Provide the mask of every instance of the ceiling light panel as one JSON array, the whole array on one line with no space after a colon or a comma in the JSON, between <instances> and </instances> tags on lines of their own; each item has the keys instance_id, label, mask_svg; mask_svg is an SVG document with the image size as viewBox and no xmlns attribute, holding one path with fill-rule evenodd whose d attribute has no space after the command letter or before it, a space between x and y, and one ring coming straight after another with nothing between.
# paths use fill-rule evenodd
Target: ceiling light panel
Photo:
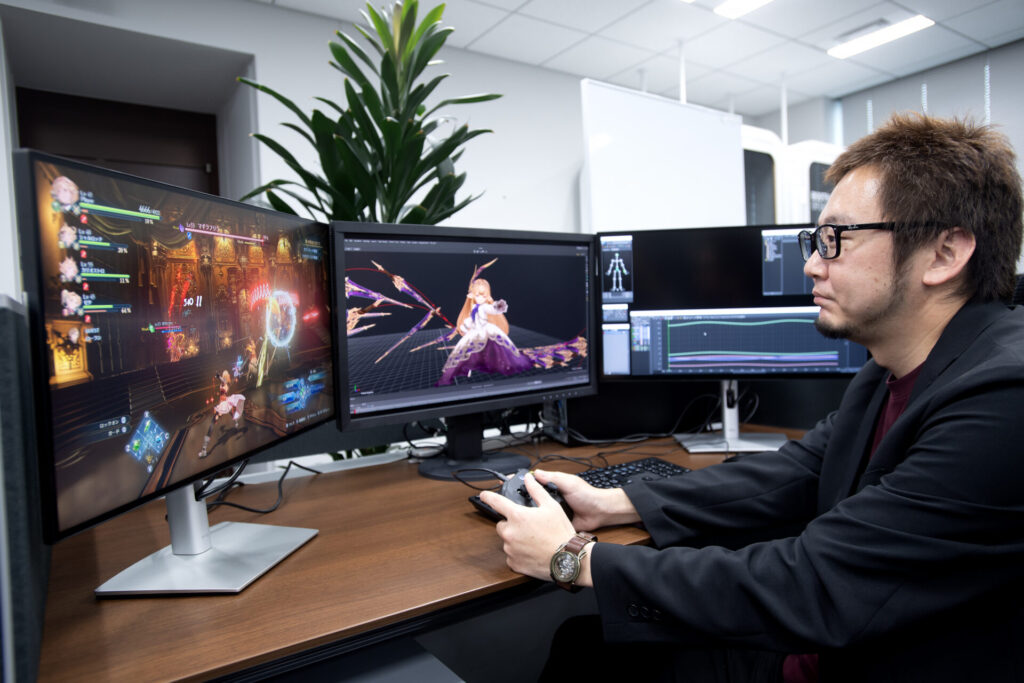
<instances>
[{"instance_id":1,"label":"ceiling light panel","mask_svg":"<svg viewBox=\"0 0 1024 683\"><path fill-rule=\"evenodd\" d=\"M829 49L827 54L841 60L861 53L907 36L934 25L934 21L921 14L860 36Z\"/></svg>"},{"instance_id":2,"label":"ceiling light panel","mask_svg":"<svg viewBox=\"0 0 1024 683\"><path fill-rule=\"evenodd\" d=\"M735 19L751 12L771 2L773 0L728 0L714 8L715 13L728 19Z\"/></svg>"}]
</instances>

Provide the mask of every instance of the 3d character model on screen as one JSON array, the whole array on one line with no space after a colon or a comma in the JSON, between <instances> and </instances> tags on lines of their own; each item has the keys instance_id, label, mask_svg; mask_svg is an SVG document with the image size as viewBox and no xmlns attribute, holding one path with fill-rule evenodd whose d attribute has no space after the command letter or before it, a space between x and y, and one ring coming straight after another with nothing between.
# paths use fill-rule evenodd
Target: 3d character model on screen
<instances>
[{"instance_id":1,"label":"3d character model on screen","mask_svg":"<svg viewBox=\"0 0 1024 683\"><path fill-rule=\"evenodd\" d=\"M612 276L612 286L610 291L615 292L619 292L623 291L623 275L629 274L625 267L625 262L617 251L610 262L609 268L606 274Z\"/></svg>"},{"instance_id":2,"label":"3d character model on screen","mask_svg":"<svg viewBox=\"0 0 1024 683\"><path fill-rule=\"evenodd\" d=\"M234 429L239 431L244 413L245 396L241 394L231 394L231 373L225 369L215 380L219 385L217 402L213 409L213 415L206 434L204 438L204 442L198 457L205 458L208 454L208 448L215 425L220 417L231 414L234 424Z\"/></svg>"},{"instance_id":3,"label":"3d character model on screen","mask_svg":"<svg viewBox=\"0 0 1024 683\"><path fill-rule=\"evenodd\" d=\"M399 275L389 272L382 264L371 260L372 267L349 268L349 272L375 273L387 277L398 292L412 299L412 303L403 302L364 286L347 274L345 281L346 298L370 300L369 305L347 308L347 336L352 337L377 326L363 319L391 316L393 311L379 310L388 306L422 312L422 318L375 359L374 365L381 363L394 351L436 319L448 328L432 340L409 349L410 354L432 347L449 353L436 385L452 385L458 377L469 377L473 371L510 376L533 369L548 370L557 367L567 367L572 360L587 357L587 340L582 334L568 341L549 345L518 348L509 335L509 324L505 316L509 306L504 300L494 301L489 282L479 277L483 271L496 263L498 258L474 268L460 314L454 323L421 291ZM448 345L461 335L455 346Z\"/></svg>"},{"instance_id":4,"label":"3d character model on screen","mask_svg":"<svg viewBox=\"0 0 1024 683\"><path fill-rule=\"evenodd\" d=\"M457 321L457 330L462 337L452 351L442 370L438 385L447 385L453 383L455 377L468 376L475 370L483 372L513 375L532 368L534 363L520 351L508 336L509 324L504 314L509 309L504 299L494 301L489 282L482 278L476 278L471 281L462 310Z\"/></svg>"}]
</instances>

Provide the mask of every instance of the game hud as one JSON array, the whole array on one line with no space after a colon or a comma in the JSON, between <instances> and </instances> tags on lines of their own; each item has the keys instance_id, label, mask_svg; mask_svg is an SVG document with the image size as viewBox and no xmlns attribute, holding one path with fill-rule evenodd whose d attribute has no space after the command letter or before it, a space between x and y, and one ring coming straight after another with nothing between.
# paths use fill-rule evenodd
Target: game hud
<instances>
[{"instance_id":1,"label":"game hud","mask_svg":"<svg viewBox=\"0 0 1024 683\"><path fill-rule=\"evenodd\" d=\"M36 159L33 165L39 256L54 458L54 479L60 530L67 530L333 416L332 355L326 225L100 171Z\"/></svg>"}]
</instances>

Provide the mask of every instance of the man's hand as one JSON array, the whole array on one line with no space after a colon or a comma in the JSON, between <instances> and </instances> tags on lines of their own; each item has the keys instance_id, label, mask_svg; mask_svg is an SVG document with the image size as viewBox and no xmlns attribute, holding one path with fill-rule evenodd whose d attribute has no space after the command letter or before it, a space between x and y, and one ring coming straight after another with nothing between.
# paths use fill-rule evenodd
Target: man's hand
<instances>
[{"instance_id":1,"label":"man's hand","mask_svg":"<svg viewBox=\"0 0 1024 683\"><path fill-rule=\"evenodd\" d=\"M622 488L600 489L593 486L575 474L535 470L537 480L543 484L553 483L574 512L573 524L576 531L593 531L601 527L639 522L640 518L635 508Z\"/></svg>"},{"instance_id":2,"label":"man's hand","mask_svg":"<svg viewBox=\"0 0 1024 683\"><path fill-rule=\"evenodd\" d=\"M570 539L576 531L591 531L603 526L632 523L641 521L635 508L621 489L598 489L574 474L538 470L527 475L524 480L527 491L538 507L522 506L495 492L485 491L480 494L481 499L507 519L496 526L497 533L502 540L508 566L514 571L539 579L550 580L550 560L559 547ZM574 520L570 522L559 503L554 500L542 484L554 483L574 512ZM584 572L576 582L580 585L590 585L589 558L583 564Z\"/></svg>"},{"instance_id":3,"label":"man's hand","mask_svg":"<svg viewBox=\"0 0 1024 683\"><path fill-rule=\"evenodd\" d=\"M550 560L560 545L572 538L575 530L559 503L555 501L544 487L540 485L531 473L526 475L524 482L530 496L538 507L529 507L518 504L495 492L485 491L480 494L480 499L507 519L495 525L497 532L502 541L508 567L519 573L539 579L550 580Z\"/></svg>"}]
</instances>

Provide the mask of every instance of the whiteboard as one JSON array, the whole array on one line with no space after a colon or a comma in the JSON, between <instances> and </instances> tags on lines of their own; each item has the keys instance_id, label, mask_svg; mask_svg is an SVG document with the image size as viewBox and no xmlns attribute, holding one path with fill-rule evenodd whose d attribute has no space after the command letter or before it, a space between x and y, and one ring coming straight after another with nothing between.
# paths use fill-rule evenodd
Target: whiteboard
<instances>
[{"instance_id":1,"label":"whiteboard","mask_svg":"<svg viewBox=\"0 0 1024 683\"><path fill-rule=\"evenodd\" d=\"M584 146L584 165L581 174L581 222L583 232L742 225L746 223L743 157L740 116L586 79L581 81Z\"/></svg>"}]
</instances>

